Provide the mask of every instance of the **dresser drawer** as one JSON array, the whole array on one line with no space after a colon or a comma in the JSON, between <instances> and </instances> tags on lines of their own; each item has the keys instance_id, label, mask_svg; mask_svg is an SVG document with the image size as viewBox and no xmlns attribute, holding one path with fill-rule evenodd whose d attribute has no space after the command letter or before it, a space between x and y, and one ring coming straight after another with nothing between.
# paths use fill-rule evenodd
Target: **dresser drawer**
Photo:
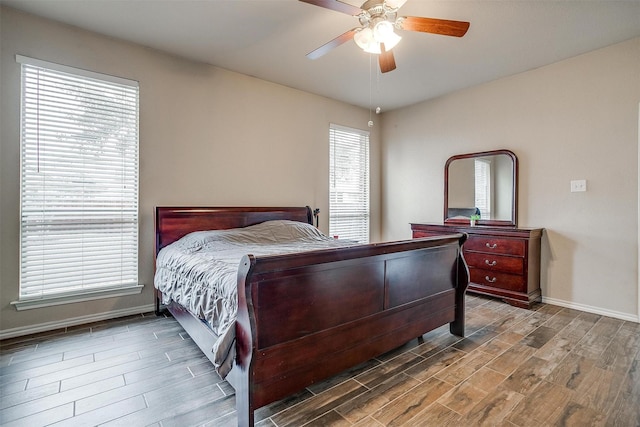
<instances>
[{"instance_id":1,"label":"dresser drawer","mask_svg":"<svg viewBox=\"0 0 640 427\"><path fill-rule=\"evenodd\" d=\"M516 257L483 253L471 252L470 253L467 247L464 251L464 257L469 267L473 267L490 271L496 271L515 274L523 274L524 270L524 259L520 257Z\"/></svg>"},{"instance_id":2,"label":"dresser drawer","mask_svg":"<svg viewBox=\"0 0 640 427\"><path fill-rule=\"evenodd\" d=\"M464 243L464 249L469 250L490 253L503 254L507 254L519 256L525 256L526 241L521 239L510 239L493 237L485 237L475 235L477 236L470 236L468 240Z\"/></svg>"},{"instance_id":3,"label":"dresser drawer","mask_svg":"<svg viewBox=\"0 0 640 427\"><path fill-rule=\"evenodd\" d=\"M509 290L518 292L522 290L524 286L524 277L521 275L508 274L484 269L471 268L469 269L470 275L470 282L501 289Z\"/></svg>"}]
</instances>

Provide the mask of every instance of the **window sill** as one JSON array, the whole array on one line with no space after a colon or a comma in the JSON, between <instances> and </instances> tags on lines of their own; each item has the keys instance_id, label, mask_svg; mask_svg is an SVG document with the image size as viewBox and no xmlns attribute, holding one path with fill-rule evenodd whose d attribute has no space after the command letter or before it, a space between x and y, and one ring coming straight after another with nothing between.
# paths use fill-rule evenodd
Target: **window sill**
<instances>
[{"instance_id":1,"label":"window sill","mask_svg":"<svg viewBox=\"0 0 640 427\"><path fill-rule=\"evenodd\" d=\"M110 298L131 295L140 294L144 286L142 285L133 285L133 286L87 291L81 293L47 296L42 298L24 299L25 300L10 302L19 311L46 307L66 304L82 302L106 298Z\"/></svg>"}]
</instances>

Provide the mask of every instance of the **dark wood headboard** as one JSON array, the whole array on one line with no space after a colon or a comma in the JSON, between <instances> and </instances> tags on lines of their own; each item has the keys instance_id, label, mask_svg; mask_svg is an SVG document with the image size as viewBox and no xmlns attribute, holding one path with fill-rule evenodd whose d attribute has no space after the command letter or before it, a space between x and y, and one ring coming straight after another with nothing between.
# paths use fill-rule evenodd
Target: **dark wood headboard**
<instances>
[{"instance_id":1,"label":"dark wood headboard","mask_svg":"<svg viewBox=\"0 0 640 427\"><path fill-rule=\"evenodd\" d=\"M310 206L304 207L155 207L156 254L164 247L191 232L208 230L238 228L256 224L270 220L293 220L313 224L313 219Z\"/></svg>"}]
</instances>

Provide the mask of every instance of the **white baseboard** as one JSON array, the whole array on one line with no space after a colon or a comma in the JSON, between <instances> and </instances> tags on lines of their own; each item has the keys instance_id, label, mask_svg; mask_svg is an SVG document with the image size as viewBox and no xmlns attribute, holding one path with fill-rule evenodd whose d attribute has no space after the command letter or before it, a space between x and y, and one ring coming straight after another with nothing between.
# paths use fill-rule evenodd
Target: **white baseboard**
<instances>
[{"instance_id":1,"label":"white baseboard","mask_svg":"<svg viewBox=\"0 0 640 427\"><path fill-rule=\"evenodd\" d=\"M542 302L547 304L556 305L564 307L601 315L622 320L640 323L640 319L637 315L604 309L597 307L550 298L542 296Z\"/></svg>"},{"instance_id":2,"label":"white baseboard","mask_svg":"<svg viewBox=\"0 0 640 427\"><path fill-rule=\"evenodd\" d=\"M154 304L147 305L101 313L50 322L9 329L0 331L0 340L33 334L94 322L154 311L155 307Z\"/></svg>"}]
</instances>

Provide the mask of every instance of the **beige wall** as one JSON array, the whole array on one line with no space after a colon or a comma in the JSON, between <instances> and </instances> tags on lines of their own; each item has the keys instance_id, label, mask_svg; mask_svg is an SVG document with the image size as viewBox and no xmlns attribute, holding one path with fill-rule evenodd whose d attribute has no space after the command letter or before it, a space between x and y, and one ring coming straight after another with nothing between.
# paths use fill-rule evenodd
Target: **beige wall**
<instances>
[{"instance_id":1,"label":"beige wall","mask_svg":"<svg viewBox=\"0 0 640 427\"><path fill-rule=\"evenodd\" d=\"M153 208L157 205L233 205L309 206L321 208L320 229L328 232L328 134L329 122L367 130L369 112L363 109L204 64L192 62L0 7L1 52L0 85L1 95L0 166L0 230L2 237L0 248L0 336L31 328L60 326L68 319L84 319L112 311L122 314L152 304L153 247ZM9 303L18 298L19 226L19 122L20 66L14 61L18 54L135 80L140 82L140 282L146 286L141 296L104 299L91 302L17 312ZM379 177L380 153L378 125L371 129L371 180L372 240L379 240Z\"/></svg>"},{"instance_id":2,"label":"beige wall","mask_svg":"<svg viewBox=\"0 0 640 427\"><path fill-rule=\"evenodd\" d=\"M455 93L410 107L386 113L382 125L383 239L396 239L410 237L409 222L438 222L442 220L443 186L443 166L449 156L462 153L504 148L514 151L519 159L519 225L525 227L545 227L542 254L542 294L547 301L631 319L638 319L638 111L640 100L640 39L637 38L548 66ZM587 179L588 192L570 193L570 181L574 179Z\"/></svg>"}]
</instances>

